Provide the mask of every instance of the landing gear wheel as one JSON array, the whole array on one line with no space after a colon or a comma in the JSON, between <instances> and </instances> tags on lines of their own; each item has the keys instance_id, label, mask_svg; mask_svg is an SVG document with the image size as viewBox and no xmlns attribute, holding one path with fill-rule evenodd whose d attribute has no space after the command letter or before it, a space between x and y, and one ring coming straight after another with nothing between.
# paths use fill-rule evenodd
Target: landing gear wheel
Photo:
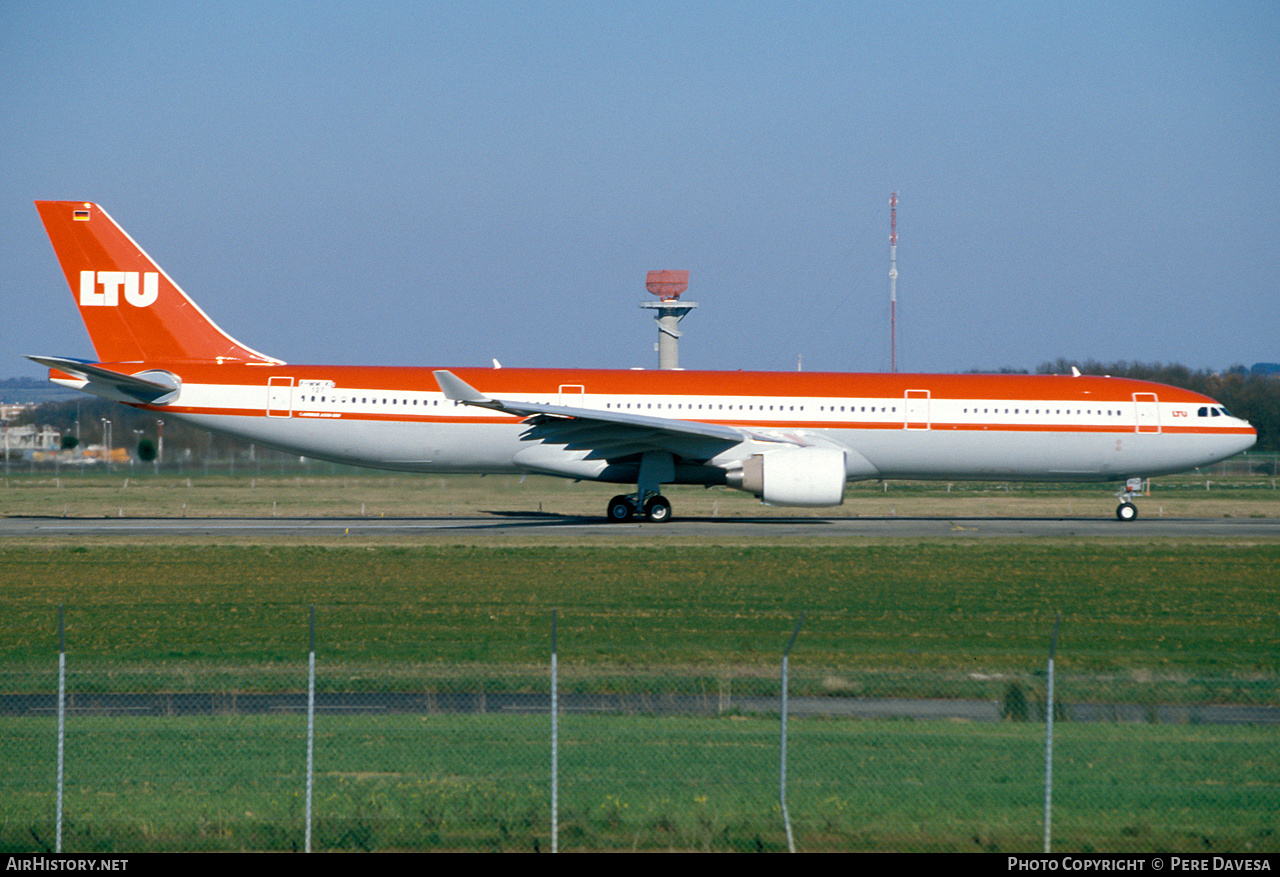
<instances>
[{"instance_id":1,"label":"landing gear wheel","mask_svg":"<svg viewBox=\"0 0 1280 877\"><path fill-rule=\"evenodd\" d=\"M650 522L657 523L664 523L670 520L672 515L672 510L669 502L665 497L659 496L654 496L645 503L644 512L646 517Z\"/></svg>"},{"instance_id":2,"label":"landing gear wheel","mask_svg":"<svg viewBox=\"0 0 1280 877\"><path fill-rule=\"evenodd\" d=\"M631 519L635 515L636 509L631 499L624 495L619 495L611 499L607 507L607 519L611 522L624 522Z\"/></svg>"},{"instance_id":3,"label":"landing gear wheel","mask_svg":"<svg viewBox=\"0 0 1280 877\"><path fill-rule=\"evenodd\" d=\"M1124 501L1117 507L1116 514L1119 521L1133 521L1138 515L1138 511L1136 506L1132 502Z\"/></svg>"}]
</instances>

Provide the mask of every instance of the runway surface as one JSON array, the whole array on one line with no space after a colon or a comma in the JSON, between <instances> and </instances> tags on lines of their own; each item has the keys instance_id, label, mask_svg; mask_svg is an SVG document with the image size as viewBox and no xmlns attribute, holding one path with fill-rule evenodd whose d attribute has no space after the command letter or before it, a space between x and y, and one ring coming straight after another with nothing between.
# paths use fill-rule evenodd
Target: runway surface
<instances>
[{"instance_id":1,"label":"runway surface","mask_svg":"<svg viewBox=\"0 0 1280 877\"><path fill-rule=\"evenodd\" d=\"M471 517L397 518L99 518L11 517L0 519L0 541L89 538L130 540L164 538L190 539L255 538L320 539L342 537L441 537L478 543L515 536L566 542L663 538L712 542L752 540L938 539L997 539L1090 538L1149 540L1280 540L1280 517L1201 519L1144 518L1128 523L1105 518L782 517L754 517L679 519L661 525L642 522L611 524L601 518L535 514L493 515Z\"/></svg>"}]
</instances>

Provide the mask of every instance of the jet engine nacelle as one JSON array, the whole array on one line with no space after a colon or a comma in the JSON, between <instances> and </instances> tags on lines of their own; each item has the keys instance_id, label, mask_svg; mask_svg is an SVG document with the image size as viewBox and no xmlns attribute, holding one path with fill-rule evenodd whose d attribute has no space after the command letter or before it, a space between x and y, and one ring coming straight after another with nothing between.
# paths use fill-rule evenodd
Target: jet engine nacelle
<instances>
[{"instance_id":1,"label":"jet engine nacelle","mask_svg":"<svg viewBox=\"0 0 1280 877\"><path fill-rule=\"evenodd\" d=\"M752 493L767 503L778 505L803 506L829 506L842 504L846 478L845 453L840 449L808 447L771 451L753 455L745 461L741 470L728 473L728 485Z\"/></svg>"}]
</instances>

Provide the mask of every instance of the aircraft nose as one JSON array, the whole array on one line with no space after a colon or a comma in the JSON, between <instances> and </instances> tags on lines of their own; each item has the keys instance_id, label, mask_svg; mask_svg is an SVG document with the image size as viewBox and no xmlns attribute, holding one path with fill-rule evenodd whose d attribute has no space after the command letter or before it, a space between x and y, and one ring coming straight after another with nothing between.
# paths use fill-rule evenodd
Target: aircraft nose
<instances>
[{"instance_id":1,"label":"aircraft nose","mask_svg":"<svg viewBox=\"0 0 1280 877\"><path fill-rule=\"evenodd\" d=\"M1257 441L1257 431L1251 424L1241 418L1239 421L1246 429L1233 436L1232 447L1231 455L1242 453L1255 445Z\"/></svg>"},{"instance_id":2,"label":"aircraft nose","mask_svg":"<svg viewBox=\"0 0 1280 877\"><path fill-rule=\"evenodd\" d=\"M1245 442L1240 451L1246 450L1254 445L1257 441L1257 433L1256 428L1246 422L1249 432L1241 438Z\"/></svg>"}]
</instances>

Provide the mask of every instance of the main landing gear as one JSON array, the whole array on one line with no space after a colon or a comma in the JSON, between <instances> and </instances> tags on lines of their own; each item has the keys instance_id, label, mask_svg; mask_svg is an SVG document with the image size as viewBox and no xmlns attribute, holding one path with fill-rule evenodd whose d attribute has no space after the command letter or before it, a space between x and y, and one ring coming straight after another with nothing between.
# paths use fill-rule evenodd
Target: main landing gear
<instances>
[{"instance_id":1,"label":"main landing gear","mask_svg":"<svg viewBox=\"0 0 1280 877\"><path fill-rule=\"evenodd\" d=\"M1117 519L1121 521L1131 521L1136 519L1138 515L1138 510L1132 499L1141 492L1143 478L1131 478L1126 481L1124 488L1117 495L1120 502L1116 510Z\"/></svg>"},{"instance_id":2,"label":"main landing gear","mask_svg":"<svg viewBox=\"0 0 1280 877\"><path fill-rule=\"evenodd\" d=\"M608 504L607 517L610 522L625 522L641 514L651 523L664 523L672 519L671 503L659 493L661 485L674 481L674 457L669 451L649 451L642 454L638 469L637 490L635 494L615 496Z\"/></svg>"},{"instance_id":3,"label":"main landing gear","mask_svg":"<svg viewBox=\"0 0 1280 877\"><path fill-rule=\"evenodd\" d=\"M643 514L644 518L653 523L664 523L670 520L672 516L672 510L669 501L661 495L652 495L643 504L642 508L637 506L636 496L620 495L610 500L607 510L607 517L610 522L623 522L633 519L639 514Z\"/></svg>"}]
</instances>

